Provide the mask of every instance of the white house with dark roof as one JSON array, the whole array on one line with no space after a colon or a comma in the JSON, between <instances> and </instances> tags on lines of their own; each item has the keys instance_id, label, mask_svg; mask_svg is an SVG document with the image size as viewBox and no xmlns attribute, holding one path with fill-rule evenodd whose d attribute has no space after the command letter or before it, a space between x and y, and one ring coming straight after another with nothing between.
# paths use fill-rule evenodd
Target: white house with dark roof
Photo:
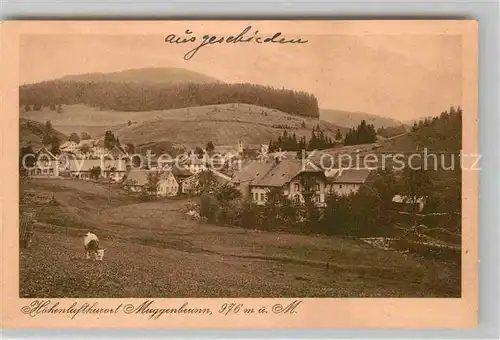
<instances>
[{"instance_id":1,"label":"white house with dark roof","mask_svg":"<svg viewBox=\"0 0 500 340\"><path fill-rule=\"evenodd\" d=\"M34 167L28 170L28 175L36 177L59 177L59 159L46 147L42 147L36 152L35 157L36 158L35 162Z\"/></svg>"},{"instance_id":2,"label":"white house with dark roof","mask_svg":"<svg viewBox=\"0 0 500 340\"><path fill-rule=\"evenodd\" d=\"M176 179L172 171L167 171L163 172L159 175L157 195L163 197L170 196L174 196L178 195L179 191L179 184Z\"/></svg>"},{"instance_id":3,"label":"white house with dark roof","mask_svg":"<svg viewBox=\"0 0 500 340\"><path fill-rule=\"evenodd\" d=\"M244 196L250 196L254 202L260 205L265 204L268 192L273 189L280 189L286 197L304 202L304 193L312 193L314 202L315 201L319 207L325 205L325 198L326 180L323 171L310 163L303 163L302 160L291 159L278 162L269 160L268 162L256 161L252 162L234 175L231 181L232 184L239 188Z\"/></svg>"},{"instance_id":4,"label":"white house with dark roof","mask_svg":"<svg viewBox=\"0 0 500 340\"><path fill-rule=\"evenodd\" d=\"M328 192L343 196L357 193L362 185L365 184L372 170L364 168L349 168L347 169L336 169L328 171L326 175L328 181L327 190Z\"/></svg>"}]
</instances>

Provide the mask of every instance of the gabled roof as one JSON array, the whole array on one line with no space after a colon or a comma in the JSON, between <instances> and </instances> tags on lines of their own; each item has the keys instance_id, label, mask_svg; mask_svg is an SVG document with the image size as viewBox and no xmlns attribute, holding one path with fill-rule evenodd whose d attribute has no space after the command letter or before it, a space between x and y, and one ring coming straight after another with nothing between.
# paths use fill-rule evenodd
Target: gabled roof
<instances>
[{"instance_id":1,"label":"gabled roof","mask_svg":"<svg viewBox=\"0 0 500 340\"><path fill-rule=\"evenodd\" d=\"M80 140L80 141L77 146L79 148L83 147L85 145L89 145L87 146L92 147L96 141L93 139L87 139L83 140Z\"/></svg>"},{"instance_id":2,"label":"gabled roof","mask_svg":"<svg viewBox=\"0 0 500 340\"><path fill-rule=\"evenodd\" d=\"M172 172L170 171L164 171L166 172L162 172L159 176L159 180L167 180L170 176L174 177L174 178L175 180L175 176L173 176Z\"/></svg>"},{"instance_id":3,"label":"gabled roof","mask_svg":"<svg viewBox=\"0 0 500 340\"><path fill-rule=\"evenodd\" d=\"M267 162L262 161L254 160L243 165L242 169L236 172L231 179L231 183L238 184L238 183L247 182L258 181L264 176L272 169L275 164L271 161Z\"/></svg>"},{"instance_id":4,"label":"gabled roof","mask_svg":"<svg viewBox=\"0 0 500 340\"><path fill-rule=\"evenodd\" d=\"M332 180L337 176L341 169L333 168L335 169L330 169L325 171L325 176L328 178L326 179Z\"/></svg>"},{"instance_id":5,"label":"gabled roof","mask_svg":"<svg viewBox=\"0 0 500 340\"><path fill-rule=\"evenodd\" d=\"M181 177L189 177L193 175L188 169L182 166L174 165L171 170L174 175L174 176Z\"/></svg>"},{"instance_id":6,"label":"gabled roof","mask_svg":"<svg viewBox=\"0 0 500 340\"><path fill-rule=\"evenodd\" d=\"M291 181L301 173L316 173L320 174L324 177L324 172L310 163L295 159L283 160L277 164L264 176L259 180L258 180L250 184L257 186L274 187L281 187L287 183Z\"/></svg>"},{"instance_id":7,"label":"gabled roof","mask_svg":"<svg viewBox=\"0 0 500 340\"><path fill-rule=\"evenodd\" d=\"M333 179L333 183L344 184L342 183L351 184L361 184L365 183L371 171L370 169L360 168L353 168L351 169L344 169L338 172Z\"/></svg>"},{"instance_id":8,"label":"gabled roof","mask_svg":"<svg viewBox=\"0 0 500 340\"><path fill-rule=\"evenodd\" d=\"M212 172L218 179L219 181L223 181L222 183L226 182L230 182L232 177L228 176L222 172L209 168L208 171Z\"/></svg>"},{"instance_id":9,"label":"gabled roof","mask_svg":"<svg viewBox=\"0 0 500 340\"><path fill-rule=\"evenodd\" d=\"M57 158L47 147L43 146L36 152L37 156L41 154L45 154L49 156L51 158L55 160Z\"/></svg>"},{"instance_id":10,"label":"gabled roof","mask_svg":"<svg viewBox=\"0 0 500 340\"><path fill-rule=\"evenodd\" d=\"M124 180L130 180L135 181L134 185L137 185L142 186L147 184L148 182L148 178L149 174L156 174L157 172L153 170L144 170L134 169L127 172L126 177Z\"/></svg>"},{"instance_id":11,"label":"gabled roof","mask_svg":"<svg viewBox=\"0 0 500 340\"><path fill-rule=\"evenodd\" d=\"M124 150L117 146L115 146L108 152L107 152L105 156L111 156L116 159L117 158L124 156L128 156L128 155Z\"/></svg>"},{"instance_id":12,"label":"gabled roof","mask_svg":"<svg viewBox=\"0 0 500 340\"><path fill-rule=\"evenodd\" d=\"M104 149L105 145L104 140L101 139L96 141L95 142L93 146L98 147L103 147Z\"/></svg>"}]
</instances>

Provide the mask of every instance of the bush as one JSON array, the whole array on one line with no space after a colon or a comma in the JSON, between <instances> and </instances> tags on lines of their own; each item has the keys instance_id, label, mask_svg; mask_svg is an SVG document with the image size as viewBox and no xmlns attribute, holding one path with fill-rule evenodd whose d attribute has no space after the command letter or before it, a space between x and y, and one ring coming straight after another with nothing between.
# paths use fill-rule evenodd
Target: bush
<instances>
[{"instance_id":1,"label":"bush","mask_svg":"<svg viewBox=\"0 0 500 340\"><path fill-rule=\"evenodd\" d=\"M219 206L219 202L217 200L213 195L209 194L204 194L201 196L200 209L200 216L205 217L207 218L207 222L210 223L216 223L217 221L217 215Z\"/></svg>"}]
</instances>

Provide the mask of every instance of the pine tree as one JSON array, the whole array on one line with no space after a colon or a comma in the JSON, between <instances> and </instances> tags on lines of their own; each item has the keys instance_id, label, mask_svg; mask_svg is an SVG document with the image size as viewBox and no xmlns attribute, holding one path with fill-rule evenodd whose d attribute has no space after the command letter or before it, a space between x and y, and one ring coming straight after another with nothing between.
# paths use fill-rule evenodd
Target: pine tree
<instances>
[{"instance_id":1,"label":"pine tree","mask_svg":"<svg viewBox=\"0 0 500 340\"><path fill-rule=\"evenodd\" d=\"M340 129L337 129L336 135L335 138L337 140L342 140L342 135L340 131Z\"/></svg>"}]
</instances>

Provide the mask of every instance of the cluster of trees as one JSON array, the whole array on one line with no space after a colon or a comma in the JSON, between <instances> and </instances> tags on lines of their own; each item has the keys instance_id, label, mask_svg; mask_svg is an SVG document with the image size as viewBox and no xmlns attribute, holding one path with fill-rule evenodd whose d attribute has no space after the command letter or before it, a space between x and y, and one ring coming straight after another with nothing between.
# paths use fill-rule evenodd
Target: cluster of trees
<instances>
[{"instance_id":1,"label":"cluster of trees","mask_svg":"<svg viewBox=\"0 0 500 340\"><path fill-rule=\"evenodd\" d=\"M376 136L376 132L373 124L367 124L365 120L362 120L360 124L359 124L357 128L352 128L346 133L344 141L344 145L353 145L373 143L377 140Z\"/></svg>"},{"instance_id":2,"label":"cluster of trees","mask_svg":"<svg viewBox=\"0 0 500 340\"><path fill-rule=\"evenodd\" d=\"M437 117L424 119L414 123L411 134L413 139L418 146L427 148L428 150L442 152L458 154L462 148L462 109L459 107L451 107L449 111L444 111Z\"/></svg>"},{"instance_id":3,"label":"cluster of trees","mask_svg":"<svg viewBox=\"0 0 500 340\"><path fill-rule=\"evenodd\" d=\"M56 155L60 154L60 143L59 139L55 133L55 130L53 129L51 121L47 121L45 124L45 133L42 138L42 144L47 147L49 147L50 152Z\"/></svg>"},{"instance_id":4,"label":"cluster of trees","mask_svg":"<svg viewBox=\"0 0 500 340\"><path fill-rule=\"evenodd\" d=\"M453 120L453 119L461 121L462 114L462 110L460 106L457 107L451 106L449 110L450 111L446 110L441 113L439 117L437 116L430 118L425 118L418 121L419 122L415 121L413 125L411 131L415 132L419 130L439 123L445 121Z\"/></svg>"},{"instance_id":5,"label":"cluster of trees","mask_svg":"<svg viewBox=\"0 0 500 340\"><path fill-rule=\"evenodd\" d=\"M71 133L68 140L76 143L76 144L80 143L80 137L77 133L73 132L74 133Z\"/></svg>"},{"instance_id":6,"label":"cluster of trees","mask_svg":"<svg viewBox=\"0 0 500 340\"><path fill-rule=\"evenodd\" d=\"M280 150L288 151L317 150L321 150L331 148L335 146L335 141L323 130L318 125L312 129L311 137L307 141L305 135L298 139L295 133L289 134L287 130L283 130L283 135L278 137L275 141L270 141L269 146L269 152L274 152ZM340 132L338 129L337 136Z\"/></svg>"},{"instance_id":7,"label":"cluster of trees","mask_svg":"<svg viewBox=\"0 0 500 340\"><path fill-rule=\"evenodd\" d=\"M26 104L24 106L24 110L27 112L34 110L32 111L41 111L41 110L43 106L38 102L32 105L28 104ZM47 105L44 105L49 107L51 111L57 111L58 113L62 113L63 111L62 105L60 104L57 105L53 103Z\"/></svg>"},{"instance_id":8,"label":"cluster of trees","mask_svg":"<svg viewBox=\"0 0 500 340\"><path fill-rule=\"evenodd\" d=\"M104 109L124 111L144 111L170 109L207 105L235 103L243 103L257 105L275 109L297 115L319 117L319 111L318 102L315 96L307 92L284 89L276 89L271 87L249 84L229 84L219 83L197 84L148 84L101 82L81 82L48 81L39 83L21 86L19 90L20 105L39 107L52 105L54 103L71 105L81 103Z\"/></svg>"},{"instance_id":9,"label":"cluster of trees","mask_svg":"<svg viewBox=\"0 0 500 340\"><path fill-rule=\"evenodd\" d=\"M371 236L384 236L392 230L394 216L391 205L393 196L398 193L414 199L407 203L415 203L417 198L422 196L427 197L432 196L435 188L429 171L406 169L400 174L396 175L390 170L380 170L372 177L371 184L363 187L355 194L340 196L333 194L328 195L325 209L317 208L312 199L313 195L303 194L304 202L289 198L283 195L281 190L275 189L268 191L266 203L260 207L249 199L242 198L240 191L229 185L219 185L216 180L210 179L210 172L200 189L201 194L200 215L206 217L209 223L216 223L228 225L234 225L246 228L274 231L285 231L295 233L319 233L329 235L344 235L364 237ZM459 206L461 201L460 197L452 193L448 198L454 205ZM417 217L416 207L412 213L413 225L416 225Z\"/></svg>"},{"instance_id":10,"label":"cluster of trees","mask_svg":"<svg viewBox=\"0 0 500 340\"><path fill-rule=\"evenodd\" d=\"M106 131L105 133L104 142L104 147L110 150L114 148L115 146L120 147L120 143L119 138L115 136L112 132L113 131Z\"/></svg>"},{"instance_id":11,"label":"cluster of trees","mask_svg":"<svg viewBox=\"0 0 500 340\"><path fill-rule=\"evenodd\" d=\"M406 129L404 125L400 125L398 126L382 127L377 129L377 134L383 137L388 138L400 135L406 132Z\"/></svg>"}]
</instances>

